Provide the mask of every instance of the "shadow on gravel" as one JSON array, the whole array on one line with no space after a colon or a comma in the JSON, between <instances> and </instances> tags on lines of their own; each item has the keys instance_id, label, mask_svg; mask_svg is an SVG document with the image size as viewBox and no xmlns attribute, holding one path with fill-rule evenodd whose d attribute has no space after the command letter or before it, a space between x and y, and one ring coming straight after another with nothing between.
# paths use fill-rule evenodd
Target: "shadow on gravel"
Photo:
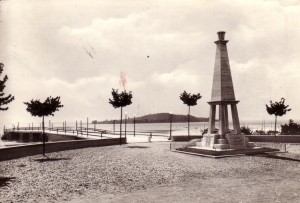
<instances>
[{"instance_id":1,"label":"shadow on gravel","mask_svg":"<svg viewBox=\"0 0 300 203\"><path fill-rule=\"evenodd\" d=\"M35 159L33 160L41 163L46 162L56 161L65 160L70 160L70 158L47 158L49 157L45 158Z\"/></svg>"},{"instance_id":2,"label":"shadow on gravel","mask_svg":"<svg viewBox=\"0 0 300 203\"><path fill-rule=\"evenodd\" d=\"M16 177L0 177L0 187L3 187L8 185L11 181L12 180L16 179L14 178Z\"/></svg>"},{"instance_id":3,"label":"shadow on gravel","mask_svg":"<svg viewBox=\"0 0 300 203\"><path fill-rule=\"evenodd\" d=\"M141 149L146 148L150 148L146 146L129 146L126 148L139 148Z\"/></svg>"},{"instance_id":4,"label":"shadow on gravel","mask_svg":"<svg viewBox=\"0 0 300 203\"><path fill-rule=\"evenodd\" d=\"M265 154L263 155L256 155L259 156L273 159L286 160L291 161L300 162L300 160L298 159L291 158L287 157L276 156L276 155Z\"/></svg>"}]
</instances>

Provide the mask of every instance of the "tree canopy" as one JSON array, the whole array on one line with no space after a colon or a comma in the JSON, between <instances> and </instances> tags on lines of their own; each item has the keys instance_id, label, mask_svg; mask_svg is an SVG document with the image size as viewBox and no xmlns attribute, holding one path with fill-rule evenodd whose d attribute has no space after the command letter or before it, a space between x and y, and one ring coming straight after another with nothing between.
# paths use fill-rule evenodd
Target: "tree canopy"
<instances>
[{"instance_id":1,"label":"tree canopy","mask_svg":"<svg viewBox=\"0 0 300 203\"><path fill-rule=\"evenodd\" d=\"M274 114L276 116L281 116L287 114L285 113L292 110L287 108L289 107L289 105L285 105L285 100L284 98L280 98L282 99L278 102L274 102L274 104L271 100L270 102L270 106L266 105L266 109L269 114L272 115Z\"/></svg>"},{"instance_id":2,"label":"tree canopy","mask_svg":"<svg viewBox=\"0 0 300 203\"><path fill-rule=\"evenodd\" d=\"M132 103L131 98L132 100L132 91L126 92L126 90L125 90L119 93L118 90L119 89L112 89L112 99L109 99L109 103L115 108L124 107L131 104Z\"/></svg>"},{"instance_id":3,"label":"tree canopy","mask_svg":"<svg viewBox=\"0 0 300 203\"><path fill-rule=\"evenodd\" d=\"M60 98L61 97L57 97L53 98L50 96L43 102L42 102L39 100L32 100L29 102L25 102L23 103L27 105L27 109L26 109L32 116L36 116L40 117L47 116L51 115L54 116L54 112L59 111L59 108L63 107L63 105L61 105Z\"/></svg>"},{"instance_id":4,"label":"tree canopy","mask_svg":"<svg viewBox=\"0 0 300 203\"><path fill-rule=\"evenodd\" d=\"M13 96L10 94L7 96L6 97L4 92L3 92L6 86L5 83L6 83L8 79L7 75L5 75L3 79L4 80L0 80L0 109L1 111L5 111L8 110L8 107L3 107L1 106L6 105L14 100L14 96ZM0 77L3 71L4 64L2 63L0 63Z\"/></svg>"},{"instance_id":5,"label":"tree canopy","mask_svg":"<svg viewBox=\"0 0 300 203\"><path fill-rule=\"evenodd\" d=\"M196 94L187 93L185 90L180 96L180 98L183 102L185 104L189 106L193 106L197 105L197 100L201 99L202 96L200 96L200 93Z\"/></svg>"}]
</instances>

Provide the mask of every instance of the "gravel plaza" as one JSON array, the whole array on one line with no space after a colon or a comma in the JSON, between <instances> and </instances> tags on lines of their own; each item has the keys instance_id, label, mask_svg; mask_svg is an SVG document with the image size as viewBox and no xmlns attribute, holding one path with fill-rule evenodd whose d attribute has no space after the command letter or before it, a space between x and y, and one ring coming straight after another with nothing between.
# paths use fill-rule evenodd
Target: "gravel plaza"
<instances>
[{"instance_id":1,"label":"gravel plaza","mask_svg":"<svg viewBox=\"0 0 300 203\"><path fill-rule=\"evenodd\" d=\"M73 150L46 154L51 158L47 161L40 155L1 162L0 175L8 179L7 183L1 180L0 195L0 202L300 202L299 192L300 187L299 181L300 177L299 169L300 153L286 153L251 156L240 156L218 159L209 158L176 153L169 150L169 142L154 142L150 143L144 142L121 145Z\"/></svg>"}]
</instances>

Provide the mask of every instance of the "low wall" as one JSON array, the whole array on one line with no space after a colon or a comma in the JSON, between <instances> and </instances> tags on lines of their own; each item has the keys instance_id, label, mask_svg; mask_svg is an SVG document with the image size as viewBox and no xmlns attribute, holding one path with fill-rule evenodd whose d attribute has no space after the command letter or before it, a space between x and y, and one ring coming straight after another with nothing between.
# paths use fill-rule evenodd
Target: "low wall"
<instances>
[{"instance_id":1,"label":"low wall","mask_svg":"<svg viewBox=\"0 0 300 203\"><path fill-rule=\"evenodd\" d=\"M276 135L276 142L283 143L300 143L300 135ZM247 135L245 136L250 139L248 140L251 142L274 142L275 140L275 136L273 135Z\"/></svg>"},{"instance_id":2,"label":"low wall","mask_svg":"<svg viewBox=\"0 0 300 203\"><path fill-rule=\"evenodd\" d=\"M42 142L42 132L18 131L14 131L12 132L6 132L1 139L4 140L10 140L24 142ZM76 140L81 139L74 135L67 135L52 133L45 133L45 138L46 142L49 141L54 141L52 142L61 141L72 140Z\"/></svg>"},{"instance_id":3,"label":"low wall","mask_svg":"<svg viewBox=\"0 0 300 203\"><path fill-rule=\"evenodd\" d=\"M197 136L196 135L192 135L189 137L186 135L175 135L173 136L172 136L171 140L175 142L179 142L188 141L195 139L200 139L204 136L201 135Z\"/></svg>"},{"instance_id":4,"label":"low wall","mask_svg":"<svg viewBox=\"0 0 300 203\"><path fill-rule=\"evenodd\" d=\"M120 139L118 138L111 138L107 139L87 140L59 141L61 142L47 143L46 144L46 153L56 152L60 151L78 149L82 148L95 147L107 146L120 144ZM34 144L30 145L14 147L0 149L0 161L8 160L41 154L43 149L42 144ZM122 138L121 140L122 144L126 144L126 138Z\"/></svg>"},{"instance_id":5,"label":"low wall","mask_svg":"<svg viewBox=\"0 0 300 203\"><path fill-rule=\"evenodd\" d=\"M286 151L290 153L293 153L300 154L300 144L288 144L286 147Z\"/></svg>"}]
</instances>

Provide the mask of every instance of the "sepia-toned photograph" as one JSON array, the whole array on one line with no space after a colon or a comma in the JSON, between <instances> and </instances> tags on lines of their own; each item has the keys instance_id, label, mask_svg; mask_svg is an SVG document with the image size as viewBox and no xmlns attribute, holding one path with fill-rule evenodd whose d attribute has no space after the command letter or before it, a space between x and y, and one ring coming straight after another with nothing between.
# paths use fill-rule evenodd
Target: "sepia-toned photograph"
<instances>
[{"instance_id":1,"label":"sepia-toned photograph","mask_svg":"<svg viewBox=\"0 0 300 203\"><path fill-rule=\"evenodd\" d=\"M134 202L185 203L275 203L300 203L300 16L300 0L73 0L0 0L0 202L7 203L23 202L80 203L130 203Z\"/></svg>"}]
</instances>

